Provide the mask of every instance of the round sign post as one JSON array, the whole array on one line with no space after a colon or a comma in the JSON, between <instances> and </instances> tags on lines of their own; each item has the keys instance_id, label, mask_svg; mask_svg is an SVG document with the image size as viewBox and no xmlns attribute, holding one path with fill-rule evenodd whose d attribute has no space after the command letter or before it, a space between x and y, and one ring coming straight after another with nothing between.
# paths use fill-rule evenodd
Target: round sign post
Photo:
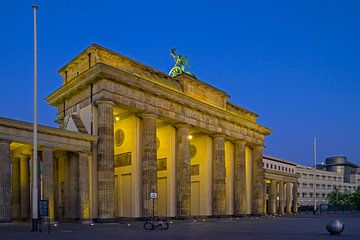
<instances>
[{"instance_id":1,"label":"round sign post","mask_svg":"<svg viewBox=\"0 0 360 240\"><path fill-rule=\"evenodd\" d=\"M157 200L157 196L158 197L156 192L152 192L150 193L150 197L152 200L152 217L154 221L154 202L156 198Z\"/></svg>"}]
</instances>

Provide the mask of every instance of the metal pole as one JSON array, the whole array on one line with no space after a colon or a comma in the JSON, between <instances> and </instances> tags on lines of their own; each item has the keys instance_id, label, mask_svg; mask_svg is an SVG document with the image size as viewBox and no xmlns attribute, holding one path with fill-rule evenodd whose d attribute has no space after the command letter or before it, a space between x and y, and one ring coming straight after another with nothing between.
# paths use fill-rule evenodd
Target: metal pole
<instances>
[{"instance_id":1,"label":"metal pole","mask_svg":"<svg viewBox=\"0 0 360 240\"><path fill-rule=\"evenodd\" d=\"M36 13L38 8L35 4L34 6L32 6L34 14L34 118L33 141L33 176L32 199L32 231L38 231L38 176L37 141L37 76L37 21L37 17Z\"/></svg>"},{"instance_id":2,"label":"metal pole","mask_svg":"<svg viewBox=\"0 0 360 240\"><path fill-rule=\"evenodd\" d=\"M316 198L316 137L314 137L314 177L313 175L314 179L313 183L314 185L314 212L315 214L317 209Z\"/></svg>"}]
</instances>

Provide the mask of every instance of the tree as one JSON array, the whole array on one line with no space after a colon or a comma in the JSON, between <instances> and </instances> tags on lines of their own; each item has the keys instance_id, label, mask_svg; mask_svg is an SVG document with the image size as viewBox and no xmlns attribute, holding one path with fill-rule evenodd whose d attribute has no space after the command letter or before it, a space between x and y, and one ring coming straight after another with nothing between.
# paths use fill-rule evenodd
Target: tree
<instances>
[{"instance_id":1,"label":"tree","mask_svg":"<svg viewBox=\"0 0 360 240\"><path fill-rule=\"evenodd\" d=\"M351 194L350 199L351 204L359 208L360 206L360 187L358 187L356 191Z\"/></svg>"},{"instance_id":2,"label":"tree","mask_svg":"<svg viewBox=\"0 0 360 240\"><path fill-rule=\"evenodd\" d=\"M341 205L342 199L342 194L336 186L335 186L333 190L333 191L330 192L328 198L330 204L336 206Z\"/></svg>"}]
</instances>

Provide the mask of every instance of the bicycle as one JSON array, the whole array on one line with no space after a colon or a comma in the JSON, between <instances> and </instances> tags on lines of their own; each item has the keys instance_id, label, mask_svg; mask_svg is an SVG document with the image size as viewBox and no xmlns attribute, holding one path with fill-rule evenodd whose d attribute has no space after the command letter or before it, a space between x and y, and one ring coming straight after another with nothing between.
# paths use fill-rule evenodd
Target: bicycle
<instances>
[{"instance_id":1,"label":"bicycle","mask_svg":"<svg viewBox=\"0 0 360 240\"><path fill-rule=\"evenodd\" d=\"M160 217L149 217L145 222L143 226L145 228L143 229L150 230L158 229L161 230L167 230L169 227L169 223L165 221Z\"/></svg>"}]
</instances>

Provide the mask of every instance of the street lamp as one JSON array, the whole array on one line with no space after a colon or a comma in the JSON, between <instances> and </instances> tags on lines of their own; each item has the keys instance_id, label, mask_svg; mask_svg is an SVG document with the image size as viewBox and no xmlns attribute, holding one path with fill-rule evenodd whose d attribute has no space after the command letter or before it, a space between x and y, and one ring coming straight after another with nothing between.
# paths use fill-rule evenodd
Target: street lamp
<instances>
[{"instance_id":1,"label":"street lamp","mask_svg":"<svg viewBox=\"0 0 360 240\"><path fill-rule=\"evenodd\" d=\"M37 76L37 23L37 17L36 13L38 8L35 4L34 6L32 6L33 10L34 26L34 117L33 140L33 171L32 175L33 179L32 178L33 183L32 190L32 232L38 231L38 172L37 139Z\"/></svg>"},{"instance_id":2,"label":"street lamp","mask_svg":"<svg viewBox=\"0 0 360 240\"><path fill-rule=\"evenodd\" d=\"M314 187L314 214L315 214L317 209L316 202L316 137L314 137L314 143L313 141L314 147L314 177L313 175L314 179L313 183Z\"/></svg>"}]
</instances>

